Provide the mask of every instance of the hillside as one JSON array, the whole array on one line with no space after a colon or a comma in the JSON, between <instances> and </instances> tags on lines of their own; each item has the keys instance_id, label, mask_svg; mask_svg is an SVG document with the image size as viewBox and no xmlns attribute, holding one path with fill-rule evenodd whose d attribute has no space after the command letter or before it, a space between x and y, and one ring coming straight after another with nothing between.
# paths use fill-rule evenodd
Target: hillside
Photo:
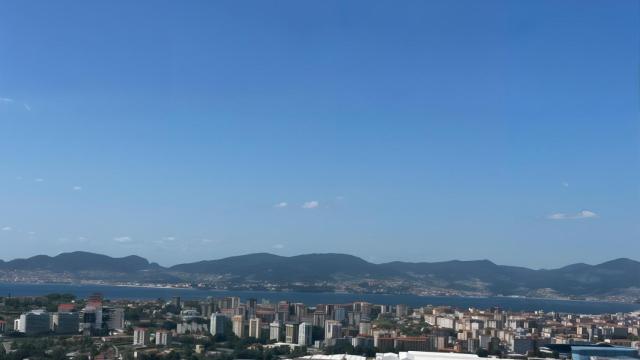
<instances>
[{"instance_id":1,"label":"hillside","mask_svg":"<svg viewBox=\"0 0 640 360\"><path fill-rule=\"evenodd\" d=\"M86 252L72 252L52 256L40 255L28 258L0 262L0 274L12 272L64 274L75 279L95 279L124 281L173 282L187 282L218 277L228 284L241 284L248 281L274 284L301 283L321 283L338 285L344 282L356 283L365 280L391 283L403 289L443 289L474 293L512 295L531 295L543 292L571 296L598 296L637 293L640 288L640 262L622 258L595 265L575 264L556 269L537 270L521 267L499 265L487 260L470 261L422 262L394 262L374 264L352 255L330 253L326 254L307 254L288 257L265 253L259 253L181 264L169 267L162 267L138 256L117 258Z\"/></svg>"}]
</instances>

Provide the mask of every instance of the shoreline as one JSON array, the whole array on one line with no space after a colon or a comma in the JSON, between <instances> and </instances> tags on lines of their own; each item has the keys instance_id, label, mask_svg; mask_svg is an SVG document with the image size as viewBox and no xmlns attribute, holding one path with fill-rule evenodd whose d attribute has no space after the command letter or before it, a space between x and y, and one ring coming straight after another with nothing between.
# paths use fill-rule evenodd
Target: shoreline
<instances>
[{"instance_id":1,"label":"shoreline","mask_svg":"<svg viewBox=\"0 0 640 360\"><path fill-rule=\"evenodd\" d=\"M114 287L121 288L148 289L213 292L246 293L252 293L250 292L273 294L284 293L328 295L365 296L413 296L421 298L454 299L477 299L481 300L498 299L528 300L566 302L606 304L638 305L638 310L640 310L640 304L635 302L631 302L597 299L592 300L586 299L555 298L502 295L489 295L485 296L475 295L422 295L410 293L359 293L351 292L301 291L289 290L285 291L275 290L240 290L218 289L204 289L195 287L175 286L146 284L113 284L94 282L63 282L59 283L53 282L0 282L0 285L9 286L13 284L21 285L44 286L53 286L58 285L79 287L88 286Z\"/></svg>"}]
</instances>

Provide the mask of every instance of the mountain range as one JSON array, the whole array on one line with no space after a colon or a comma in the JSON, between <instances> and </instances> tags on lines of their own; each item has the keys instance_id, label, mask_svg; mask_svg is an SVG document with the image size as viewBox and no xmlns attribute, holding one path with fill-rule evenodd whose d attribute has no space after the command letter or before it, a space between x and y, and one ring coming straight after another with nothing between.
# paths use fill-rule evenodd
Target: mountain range
<instances>
[{"instance_id":1,"label":"mountain range","mask_svg":"<svg viewBox=\"0 0 640 360\"><path fill-rule=\"evenodd\" d=\"M392 262L377 264L369 262L355 256L343 254L309 254L286 257L267 253L258 253L163 267L138 256L116 258L88 252L71 252L52 256L40 255L28 258L5 261L0 260L0 279L7 280L9 274L59 274L75 280L102 280L154 282L222 282L236 284L256 283L273 284L316 284L321 283L330 288L349 284L374 283L378 287L416 291L420 289L432 289L492 295L512 295L537 296L541 294L551 294L561 296L638 296L640 292L640 262L625 258L617 259L595 265L580 263L554 269L535 270L523 267L498 265L488 260L431 262Z\"/></svg>"}]
</instances>

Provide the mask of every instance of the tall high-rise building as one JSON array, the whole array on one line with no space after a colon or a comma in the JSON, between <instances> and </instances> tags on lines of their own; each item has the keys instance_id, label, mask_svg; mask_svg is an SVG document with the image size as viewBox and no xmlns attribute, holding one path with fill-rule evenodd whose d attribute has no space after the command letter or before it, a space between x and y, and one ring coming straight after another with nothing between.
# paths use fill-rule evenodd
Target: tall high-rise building
<instances>
[{"instance_id":1,"label":"tall high-rise building","mask_svg":"<svg viewBox=\"0 0 640 360\"><path fill-rule=\"evenodd\" d=\"M245 308L245 316L250 319L256 317L257 309L257 300L253 299L251 299L246 303Z\"/></svg>"},{"instance_id":2,"label":"tall high-rise building","mask_svg":"<svg viewBox=\"0 0 640 360\"><path fill-rule=\"evenodd\" d=\"M101 331L103 326L103 312L102 303L94 299L87 302L86 306L82 310L80 313L80 330L86 335L91 335Z\"/></svg>"},{"instance_id":3,"label":"tall high-rise building","mask_svg":"<svg viewBox=\"0 0 640 360\"><path fill-rule=\"evenodd\" d=\"M366 349L373 348L373 339L372 337L364 336L356 336L351 339L351 343L354 348L359 347Z\"/></svg>"},{"instance_id":4,"label":"tall high-rise building","mask_svg":"<svg viewBox=\"0 0 640 360\"><path fill-rule=\"evenodd\" d=\"M342 326L340 322L336 320L326 320L325 323L325 340L330 339L334 339L342 337Z\"/></svg>"},{"instance_id":5,"label":"tall high-rise building","mask_svg":"<svg viewBox=\"0 0 640 360\"><path fill-rule=\"evenodd\" d=\"M359 335L364 335L369 336L371 335L372 327L370 322L366 321L363 321L359 323Z\"/></svg>"},{"instance_id":6,"label":"tall high-rise building","mask_svg":"<svg viewBox=\"0 0 640 360\"><path fill-rule=\"evenodd\" d=\"M318 310L316 310L313 315L313 325L316 326L324 327L324 323L326 319L326 315L324 311Z\"/></svg>"},{"instance_id":7,"label":"tall high-rise building","mask_svg":"<svg viewBox=\"0 0 640 360\"><path fill-rule=\"evenodd\" d=\"M396 305L396 317L400 318L408 315L408 309L407 305L403 304L400 304Z\"/></svg>"},{"instance_id":8,"label":"tall high-rise building","mask_svg":"<svg viewBox=\"0 0 640 360\"><path fill-rule=\"evenodd\" d=\"M51 330L58 334L77 334L79 331L79 314L75 312L57 312L52 315L51 322Z\"/></svg>"},{"instance_id":9,"label":"tall high-rise building","mask_svg":"<svg viewBox=\"0 0 640 360\"><path fill-rule=\"evenodd\" d=\"M220 313L213 313L215 314L211 314L210 323L210 331L211 335L215 336L216 335L222 335L224 334L225 324L227 320L227 317Z\"/></svg>"},{"instance_id":10,"label":"tall high-rise building","mask_svg":"<svg viewBox=\"0 0 640 360\"><path fill-rule=\"evenodd\" d=\"M297 344L298 342L298 324L294 323L287 323L285 326L285 342L291 344Z\"/></svg>"},{"instance_id":11,"label":"tall high-rise building","mask_svg":"<svg viewBox=\"0 0 640 360\"><path fill-rule=\"evenodd\" d=\"M233 309L237 308L240 304L240 298L238 297L224 297L218 301L218 307L221 309Z\"/></svg>"},{"instance_id":12,"label":"tall high-rise building","mask_svg":"<svg viewBox=\"0 0 640 360\"><path fill-rule=\"evenodd\" d=\"M144 328L135 328L134 330L133 343L134 346L145 346L149 345L149 333L148 329Z\"/></svg>"},{"instance_id":13,"label":"tall high-rise building","mask_svg":"<svg viewBox=\"0 0 640 360\"><path fill-rule=\"evenodd\" d=\"M216 304L217 302L217 306L221 311L223 310L227 310L232 308L231 306L231 302L230 298L226 297L219 299L217 299Z\"/></svg>"},{"instance_id":14,"label":"tall high-rise building","mask_svg":"<svg viewBox=\"0 0 640 360\"><path fill-rule=\"evenodd\" d=\"M261 326L261 319L259 318L251 318L249 321L249 332L248 336L251 337L258 339L260 338Z\"/></svg>"},{"instance_id":15,"label":"tall high-rise building","mask_svg":"<svg viewBox=\"0 0 640 360\"><path fill-rule=\"evenodd\" d=\"M304 316L306 315L307 309L306 305L303 303L296 303L293 305L294 311L294 313L296 321L301 321Z\"/></svg>"},{"instance_id":16,"label":"tall high-rise building","mask_svg":"<svg viewBox=\"0 0 640 360\"><path fill-rule=\"evenodd\" d=\"M280 341L281 328L281 324L279 321L275 321L271 323L270 324L270 333L269 339L271 340Z\"/></svg>"},{"instance_id":17,"label":"tall high-rise building","mask_svg":"<svg viewBox=\"0 0 640 360\"><path fill-rule=\"evenodd\" d=\"M312 336L312 324L310 323L304 322L299 324L298 339L298 344L304 346L308 346L312 345L313 341Z\"/></svg>"},{"instance_id":18,"label":"tall high-rise building","mask_svg":"<svg viewBox=\"0 0 640 360\"><path fill-rule=\"evenodd\" d=\"M181 301L181 297L179 296L174 296L172 299L172 305L173 305L179 310L181 309L182 305Z\"/></svg>"},{"instance_id":19,"label":"tall high-rise building","mask_svg":"<svg viewBox=\"0 0 640 360\"><path fill-rule=\"evenodd\" d=\"M244 316L242 315L234 315L232 319L232 330L235 335L241 338L245 336L244 327Z\"/></svg>"},{"instance_id":20,"label":"tall high-rise building","mask_svg":"<svg viewBox=\"0 0 640 360\"><path fill-rule=\"evenodd\" d=\"M162 330L157 330L155 334L155 345L160 346L166 346L170 345L172 340L172 336L170 331Z\"/></svg>"},{"instance_id":21,"label":"tall high-rise building","mask_svg":"<svg viewBox=\"0 0 640 360\"><path fill-rule=\"evenodd\" d=\"M19 322L19 327L17 330L22 333L29 335L42 334L49 332L50 328L50 314L43 310L36 310L20 315Z\"/></svg>"},{"instance_id":22,"label":"tall high-rise building","mask_svg":"<svg viewBox=\"0 0 640 360\"><path fill-rule=\"evenodd\" d=\"M200 304L200 314L204 317L210 317L214 311L215 307L214 303L209 301L205 301Z\"/></svg>"},{"instance_id":23,"label":"tall high-rise building","mask_svg":"<svg viewBox=\"0 0 640 360\"><path fill-rule=\"evenodd\" d=\"M257 299L253 298L251 298L247 300L246 304L248 309L256 309L258 303Z\"/></svg>"},{"instance_id":24,"label":"tall high-rise building","mask_svg":"<svg viewBox=\"0 0 640 360\"><path fill-rule=\"evenodd\" d=\"M357 302L353 302L353 311L357 313L360 313L367 316L371 313L372 305L372 304L367 302L361 301Z\"/></svg>"},{"instance_id":25,"label":"tall high-rise building","mask_svg":"<svg viewBox=\"0 0 640 360\"><path fill-rule=\"evenodd\" d=\"M103 315L106 319L107 330L117 330L122 331L125 327L124 325L125 321L124 308L118 308L104 307L103 310Z\"/></svg>"},{"instance_id":26,"label":"tall high-rise building","mask_svg":"<svg viewBox=\"0 0 640 360\"><path fill-rule=\"evenodd\" d=\"M232 297L232 307L235 307L233 308L240 306L240 297Z\"/></svg>"},{"instance_id":27,"label":"tall high-rise building","mask_svg":"<svg viewBox=\"0 0 640 360\"><path fill-rule=\"evenodd\" d=\"M316 307L316 311L319 312L323 312L327 318L332 318L333 309L334 305L332 304L317 304Z\"/></svg>"},{"instance_id":28,"label":"tall high-rise building","mask_svg":"<svg viewBox=\"0 0 640 360\"><path fill-rule=\"evenodd\" d=\"M281 322L285 322L289 320L289 312L290 314L289 303L286 301L280 301L277 305L276 310L277 320L280 320Z\"/></svg>"}]
</instances>

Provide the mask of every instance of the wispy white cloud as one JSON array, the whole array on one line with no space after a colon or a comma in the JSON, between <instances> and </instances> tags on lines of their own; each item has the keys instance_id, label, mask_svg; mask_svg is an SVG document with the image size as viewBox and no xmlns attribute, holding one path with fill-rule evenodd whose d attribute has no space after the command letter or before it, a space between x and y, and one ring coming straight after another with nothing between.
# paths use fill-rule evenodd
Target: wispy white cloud
<instances>
[{"instance_id":1,"label":"wispy white cloud","mask_svg":"<svg viewBox=\"0 0 640 360\"><path fill-rule=\"evenodd\" d=\"M33 180L36 182L44 182L44 179L42 178L37 178Z\"/></svg>"},{"instance_id":2,"label":"wispy white cloud","mask_svg":"<svg viewBox=\"0 0 640 360\"><path fill-rule=\"evenodd\" d=\"M83 188L81 186L77 185L75 186L73 186L72 190L77 191L81 191Z\"/></svg>"},{"instance_id":3,"label":"wispy white cloud","mask_svg":"<svg viewBox=\"0 0 640 360\"><path fill-rule=\"evenodd\" d=\"M165 236L161 238L153 241L155 244L162 245L167 245L167 243L169 243L174 242L177 238L173 236Z\"/></svg>"},{"instance_id":4,"label":"wispy white cloud","mask_svg":"<svg viewBox=\"0 0 640 360\"><path fill-rule=\"evenodd\" d=\"M127 236L122 236L118 237L115 237L114 236L113 241L120 243L127 243L132 241L133 240L131 237Z\"/></svg>"},{"instance_id":5,"label":"wispy white cloud","mask_svg":"<svg viewBox=\"0 0 640 360\"><path fill-rule=\"evenodd\" d=\"M565 181L563 183L562 181L562 186L566 188L569 187L569 183Z\"/></svg>"},{"instance_id":6,"label":"wispy white cloud","mask_svg":"<svg viewBox=\"0 0 640 360\"><path fill-rule=\"evenodd\" d=\"M276 204L273 206L276 208L284 208L288 206L288 203L286 202L280 202Z\"/></svg>"},{"instance_id":7,"label":"wispy white cloud","mask_svg":"<svg viewBox=\"0 0 640 360\"><path fill-rule=\"evenodd\" d=\"M284 244L280 244L281 243L277 244L274 244L273 247L275 249L283 249L285 247Z\"/></svg>"},{"instance_id":8,"label":"wispy white cloud","mask_svg":"<svg viewBox=\"0 0 640 360\"><path fill-rule=\"evenodd\" d=\"M12 231L12 227L10 226L5 226L0 229L2 231Z\"/></svg>"},{"instance_id":9,"label":"wispy white cloud","mask_svg":"<svg viewBox=\"0 0 640 360\"><path fill-rule=\"evenodd\" d=\"M16 103L16 100L12 98L4 97L0 97L0 103L11 104ZM30 111L32 110L30 106L25 102L21 102L23 106L26 111Z\"/></svg>"},{"instance_id":10,"label":"wispy white cloud","mask_svg":"<svg viewBox=\"0 0 640 360\"><path fill-rule=\"evenodd\" d=\"M551 220L573 220L580 219L597 218L598 214L589 210L581 210L580 212L571 214L572 213L558 213L550 214L547 218Z\"/></svg>"},{"instance_id":11,"label":"wispy white cloud","mask_svg":"<svg viewBox=\"0 0 640 360\"><path fill-rule=\"evenodd\" d=\"M318 207L320 205L318 201L312 200L314 201L309 201L304 203L302 206L302 208L307 209L314 209Z\"/></svg>"}]
</instances>

